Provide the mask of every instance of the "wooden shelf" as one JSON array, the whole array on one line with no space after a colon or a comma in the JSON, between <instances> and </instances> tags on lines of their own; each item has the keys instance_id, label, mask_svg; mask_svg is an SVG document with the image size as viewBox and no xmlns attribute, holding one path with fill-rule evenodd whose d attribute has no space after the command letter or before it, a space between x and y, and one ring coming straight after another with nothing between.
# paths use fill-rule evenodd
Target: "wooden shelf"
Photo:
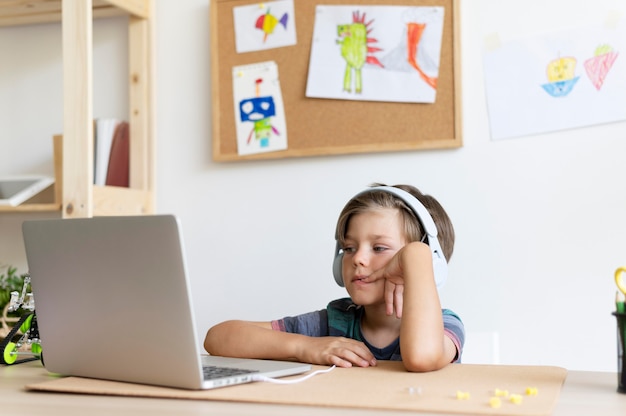
<instances>
[{"instance_id":1,"label":"wooden shelf","mask_svg":"<svg viewBox=\"0 0 626 416\"><path fill-rule=\"evenodd\" d=\"M60 197L57 197L57 188L61 184L57 181L47 188L33 196L28 200L17 206L0 206L0 213L6 213L15 212L19 213L32 212L60 212L61 208L61 202Z\"/></svg>"},{"instance_id":2,"label":"wooden shelf","mask_svg":"<svg viewBox=\"0 0 626 416\"><path fill-rule=\"evenodd\" d=\"M30 24L56 22L62 21L63 0L0 0L0 26L14 26ZM94 18L108 17L124 15L133 15L140 18L149 19L150 15L150 1L140 0L129 0L125 1L119 0L92 0L92 14Z\"/></svg>"},{"instance_id":3,"label":"wooden shelf","mask_svg":"<svg viewBox=\"0 0 626 416\"><path fill-rule=\"evenodd\" d=\"M0 212L61 211L63 218L89 217L96 215L130 215L149 214L154 211L153 103L152 48L152 0L0 0L0 26L11 26L61 21L63 31L63 135L62 146L55 145L55 163L56 191L52 203L26 203L19 206L2 208ZM98 187L93 185L93 140L92 31L92 18L128 15L129 88L130 162L130 188Z\"/></svg>"},{"instance_id":4,"label":"wooden shelf","mask_svg":"<svg viewBox=\"0 0 626 416\"><path fill-rule=\"evenodd\" d=\"M61 205L56 203L25 203L16 207L8 206L0 206L0 213L14 213L45 212L53 212L61 210Z\"/></svg>"},{"instance_id":5,"label":"wooden shelf","mask_svg":"<svg viewBox=\"0 0 626 416\"><path fill-rule=\"evenodd\" d=\"M152 212L147 210L151 207L151 192L140 190L120 187L104 186L94 186L93 190L94 212L94 216L125 215L144 215Z\"/></svg>"}]
</instances>

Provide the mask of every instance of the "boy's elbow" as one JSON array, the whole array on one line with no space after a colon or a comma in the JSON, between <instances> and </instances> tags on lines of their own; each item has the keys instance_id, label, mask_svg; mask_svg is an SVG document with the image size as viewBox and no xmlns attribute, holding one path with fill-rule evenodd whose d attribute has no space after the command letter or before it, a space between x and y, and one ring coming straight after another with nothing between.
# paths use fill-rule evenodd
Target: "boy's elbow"
<instances>
[{"instance_id":1,"label":"boy's elbow","mask_svg":"<svg viewBox=\"0 0 626 416\"><path fill-rule=\"evenodd\" d=\"M212 341L212 336L211 332L212 328L210 329L209 329L205 337L204 342L204 348L209 354L213 354Z\"/></svg>"},{"instance_id":2,"label":"boy's elbow","mask_svg":"<svg viewBox=\"0 0 626 416\"><path fill-rule=\"evenodd\" d=\"M223 328L228 326L229 322L227 321L214 326L208 330L204 340L204 348L209 354L214 355L222 355L223 351L219 351L220 346L224 344L224 340L228 338L223 332ZM222 342L217 341L222 339Z\"/></svg>"},{"instance_id":3,"label":"boy's elbow","mask_svg":"<svg viewBox=\"0 0 626 416\"><path fill-rule=\"evenodd\" d=\"M405 369L410 372L426 372L439 370L456 360L458 353L457 348L453 342L445 335L443 344L439 344L434 342L414 345L410 344L401 346L402 356Z\"/></svg>"},{"instance_id":4,"label":"boy's elbow","mask_svg":"<svg viewBox=\"0 0 626 416\"><path fill-rule=\"evenodd\" d=\"M409 355L407 358L403 357L403 363L406 370L410 372L426 372L435 371L445 367L448 363L442 358L440 354L431 353L429 354Z\"/></svg>"}]
</instances>

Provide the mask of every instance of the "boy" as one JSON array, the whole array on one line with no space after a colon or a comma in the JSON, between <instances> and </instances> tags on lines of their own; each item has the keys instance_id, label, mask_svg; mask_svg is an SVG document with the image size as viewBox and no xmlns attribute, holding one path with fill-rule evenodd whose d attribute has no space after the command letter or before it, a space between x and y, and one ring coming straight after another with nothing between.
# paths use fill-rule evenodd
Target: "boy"
<instances>
[{"instance_id":1,"label":"boy","mask_svg":"<svg viewBox=\"0 0 626 416\"><path fill-rule=\"evenodd\" d=\"M408 185L385 186L376 185L350 199L340 215L336 229L337 249L334 271L336 282L345 287L350 297L333 301L323 310L269 322L226 321L208 330L204 345L209 354L252 358L294 360L308 363L343 367L360 366L375 366L377 360L402 360L407 371L430 371L440 369L452 362L460 362L464 337L464 327L458 316L452 312L441 308L437 288L443 283L454 244L454 230L447 214L435 199Z\"/></svg>"}]
</instances>

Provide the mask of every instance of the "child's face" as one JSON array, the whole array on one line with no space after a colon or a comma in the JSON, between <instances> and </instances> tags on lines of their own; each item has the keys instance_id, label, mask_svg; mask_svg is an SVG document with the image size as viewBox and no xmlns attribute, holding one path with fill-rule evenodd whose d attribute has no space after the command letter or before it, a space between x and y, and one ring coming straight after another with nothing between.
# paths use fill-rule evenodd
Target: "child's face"
<instances>
[{"instance_id":1,"label":"child's face","mask_svg":"<svg viewBox=\"0 0 626 416\"><path fill-rule=\"evenodd\" d=\"M369 283L364 283L361 279L384 267L407 242L404 234L399 210L390 208L380 208L367 211L353 216L348 223L344 247L342 270L345 287L355 303L361 305L370 305L384 303L384 279Z\"/></svg>"}]
</instances>

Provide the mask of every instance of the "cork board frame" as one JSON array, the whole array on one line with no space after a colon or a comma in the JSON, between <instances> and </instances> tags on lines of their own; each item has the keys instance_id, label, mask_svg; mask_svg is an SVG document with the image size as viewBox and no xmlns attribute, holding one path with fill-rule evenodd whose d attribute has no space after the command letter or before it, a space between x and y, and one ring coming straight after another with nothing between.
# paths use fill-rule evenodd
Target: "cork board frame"
<instances>
[{"instance_id":1,"label":"cork board frame","mask_svg":"<svg viewBox=\"0 0 626 416\"><path fill-rule=\"evenodd\" d=\"M462 146L460 60L459 0L318 0L294 0L297 45L245 53L236 53L233 14L233 8L260 2L247 0L210 0L211 87L212 109L212 136L213 160L222 162L248 160L397 151L456 148ZM359 101L306 98L305 93L316 5L379 5L444 6L444 23L436 101L432 104ZM288 146L287 150L239 156L237 147L232 80L232 70L234 66L253 64L266 61L275 61L278 67L288 133Z\"/></svg>"}]
</instances>

